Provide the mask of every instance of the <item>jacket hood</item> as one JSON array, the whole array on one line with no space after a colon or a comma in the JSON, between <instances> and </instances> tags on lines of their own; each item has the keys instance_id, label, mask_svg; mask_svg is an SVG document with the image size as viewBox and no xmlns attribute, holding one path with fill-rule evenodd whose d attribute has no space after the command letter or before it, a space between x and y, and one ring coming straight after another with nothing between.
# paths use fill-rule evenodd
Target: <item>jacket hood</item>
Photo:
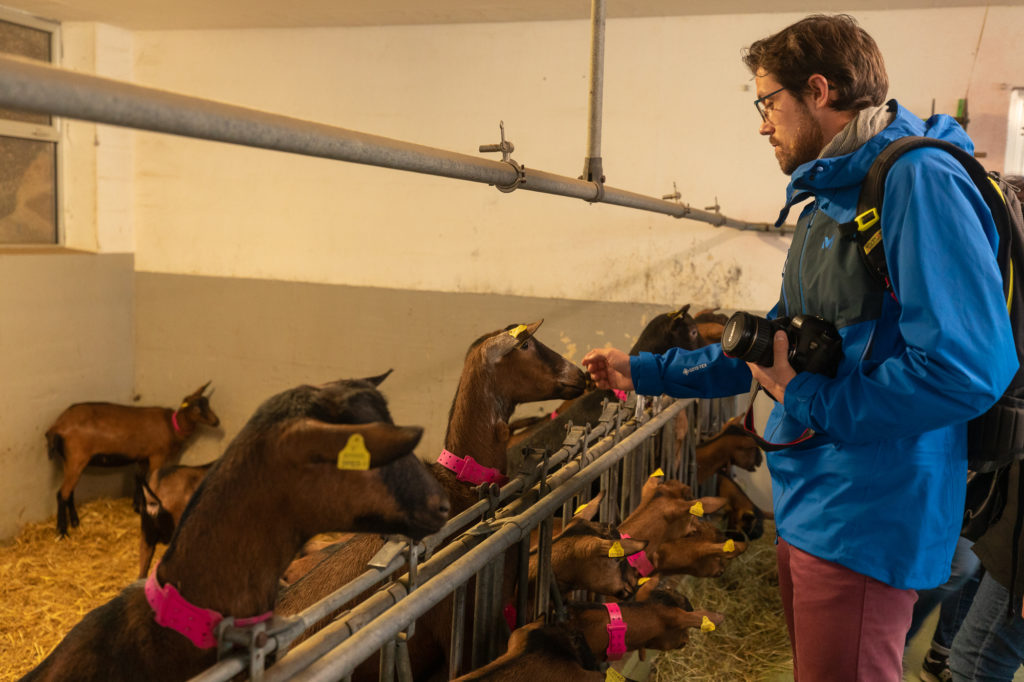
<instances>
[{"instance_id":1,"label":"jacket hood","mask_svg":"<svg viewBox=\"0 0 1024 682\"><path fill-rule=\"evenodd\" d=\"M786 202L775 225L780 226L784 223L792 206L825 190L831 191L858 186L862 183L870 167L880 152L890 143L896 139L910 135L931 137L948 141L973 154L973 143L964 130L950 115L937 114L924 121L891 99L886 105L897 114L890 125L852 152L841 156L817 159L804 163L794 171L787 189Z\"/></svg>"}]
</instances>

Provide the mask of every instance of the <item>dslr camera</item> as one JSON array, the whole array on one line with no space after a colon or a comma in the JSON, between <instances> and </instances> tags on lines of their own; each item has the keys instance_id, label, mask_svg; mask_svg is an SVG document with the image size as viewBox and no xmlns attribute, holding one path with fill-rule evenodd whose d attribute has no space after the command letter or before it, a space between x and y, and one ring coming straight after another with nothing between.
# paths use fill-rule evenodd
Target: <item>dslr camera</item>
<instances>
[{"instance_id":1,"label":"dslr camera","mask_svg":"<svg viewBox=\"0 0 1024 682\"><path fill-rule=\"evenodd\" d=\"M778 330L786 332L789 340L788 361L797 372L808 371L834 377L842 357L841 338L836 327L819 316L808 315L785 317L771 320L744 312L735 312L724 325L721 343L725 355L767 367L773 366L773 338Z\"/></svg>"}]
</instances>

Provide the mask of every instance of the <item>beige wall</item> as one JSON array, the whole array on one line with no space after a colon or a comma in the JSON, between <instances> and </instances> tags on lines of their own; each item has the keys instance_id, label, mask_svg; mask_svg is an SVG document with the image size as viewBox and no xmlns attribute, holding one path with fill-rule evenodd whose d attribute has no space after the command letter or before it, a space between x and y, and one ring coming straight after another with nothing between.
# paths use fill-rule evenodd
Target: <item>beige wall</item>
<instances>
[{"instance_id":1,"label":"beige wall","mask_svg":"<svg viewBox=\"0 0 1024 682\"><path fill-rule=\"evenodd\" d=\"M731 307L768 308L774 300L787 240L614 207L522 192L508 196L476 184L151 134L139 134L136 182L137 268L146 271L279 279L407 289L658 303L693 298ZM575 177L585 152L589 23L571 22L302 30L140 32L135 35L135 77L142 83L470 154L479 144L497 141L499 119L517 148L512 157L528 166ZM751 79L739 60L741 47L799 17L785 14L613 20L608 21L603 142L605 168L610 185L653 195L668 193L676 182L684 200L702 208L718 200L727 215L764 222L777 215L784 183L766 141L758 137ZM1006 126L993 120L1006 112L1001 84L1022 76L1010 60L1024 25L1024 8L993 7L857 13L886 53L894 95L918 114L951 111L969 89L980 148L996 163L1001 159Z\"/></svg>"},{"instance_id":2,"label":"beige wall","mask_svg":"<svg viewBox=\"0 0 1024 682\"><path fill-rule=\"evenodd\" d=\"M47 459L44 432L70 403L91 400L130 402L133 394L134 353L132 313L134 298L132 255L44 254L0 254L0 381L4 387L0 395L0 499L0 539L15 533L22 523L43 519L56 513L55 492L61 481L61 465ZM85 478L75 499L124 492L124 474L95 471Z\"/></svg>"},{"instance_id":3,"label":"beige wall","mask_svg":"<svg viewBox=\"0 0 1024 682\"><path fill-rule=\"evenodd\" d=\"M395 370L381 386L396 422L424 426L425 432L418 453L432 461L442 449L449 411L469 344L481 335L512 324L545 320L536 338L577 363L589 348L611 344L629 349L652 316L684 305L662 306L493 295L444 293L262 280L140 273L136 277L136 386L144 401L159 397L183 395L210 379L214 383L211 405L223 421L220 431L207 429L182 457L187 464L214 460L262 401L273 394L301 383L318 384L335 379L373 376ZM558 401L521 408L518 414L542 414Z\"/></svg>"}]
</instances>

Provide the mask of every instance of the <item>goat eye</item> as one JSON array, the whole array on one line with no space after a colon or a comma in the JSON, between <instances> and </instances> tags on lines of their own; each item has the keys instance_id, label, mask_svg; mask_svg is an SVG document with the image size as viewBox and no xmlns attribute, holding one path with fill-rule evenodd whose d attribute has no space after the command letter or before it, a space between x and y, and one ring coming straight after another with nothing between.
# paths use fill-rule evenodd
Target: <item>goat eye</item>
<instances>
[{"instance_id":1,"label":"goat eye","mask_svg":"<svg viewBox=\"0 0 1024 682\"><path fill-rule=\"evenodd\" d=\"M522 350L527 350L529 346L529 341L525 342L519 347Z\"/></svg>"}]
</instances>

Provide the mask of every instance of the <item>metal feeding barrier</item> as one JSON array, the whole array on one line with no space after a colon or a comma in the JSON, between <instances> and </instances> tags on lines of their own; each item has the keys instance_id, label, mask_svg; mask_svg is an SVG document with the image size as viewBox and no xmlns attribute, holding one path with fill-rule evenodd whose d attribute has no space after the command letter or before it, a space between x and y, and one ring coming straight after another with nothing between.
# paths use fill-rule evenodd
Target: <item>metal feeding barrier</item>
<instances>
[{"instance_id":1,"label":"metal feeding barrier","mask_svg":"<svg viewBox=\"0 0 1024 682\"><path fill-rule=\"evenodd\" d=\"M474 668L496 658L509 632L503 617L502 588L506 552L513 551L518 564L515 626L524 625L528 606L527 566L532 530L539 529L537 584L534 591L535 613L545 613L562 603L550 571L553 519L558 515L565 524L579 505L591 499L596 488L605 492L597 519L606 522L624 518L638 505L643 484L659 467L666 476L696 486L695 447L701 437L719 430L731 414L721 401L673 400L662 396L649 401L632 393L625 402L605 402L598 422L580 426L570 424L559 451L528 450L518 473L503 488L493 484L478 485L479 502L452 519L438 532L412 545L407 538L392 537L369 563L364 573L296 616L274 618L265 629L240 631L225 625L220 661L193 681L218 682L246 672L251 680L274 682L283 680L320 681L347 679L359 664L380 652L380 680L413 680L407 642L415 633L416 619L451 596L453 604L448 676L457 677L466 652ZM307 631L377 585L377 591L292 647ZM464 615L471 588L473 605L472 632L467 631ZM677 433L677 425L685 425L685 433Z\"/></svg>"}]
</instances>

